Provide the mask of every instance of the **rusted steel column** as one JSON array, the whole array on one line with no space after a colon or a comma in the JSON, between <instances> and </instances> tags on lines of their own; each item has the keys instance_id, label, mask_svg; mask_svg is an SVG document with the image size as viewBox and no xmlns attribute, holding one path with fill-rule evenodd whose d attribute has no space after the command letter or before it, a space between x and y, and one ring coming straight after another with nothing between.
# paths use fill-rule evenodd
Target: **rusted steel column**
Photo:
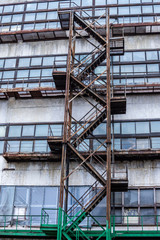
<instances>
[{"instance_id":1,"label":"rusted steel column","mask_svg":"<svg viewBox=\"0 0 160 240\"><path fill-rule=\"evenodd\" d=\"M64 122L63 137L62 154L61 165L61 169L60 188L60 196L59 207L63 208L64 192L64 179L66 172L67 151L67 146L68 130L69 112L69 104L70 86L70 81L71 63L71 58L72 44L73 26L73 14L74 13L70 12L70 18L69 37L69 44L68 48L67 67L66 79L65 98L65 103L64 118Z\"/></svg>"},{"instance_id":2,"label":"rusted steel column","mask_svg":"<svg viewBox=\"0 0 160 240\"><path fill-rule=\"evenodd\" d=\"M106 20L106 53L107 59L106 63L107 73L107 88L106 92L107 114L107 151L106 162L107 180L106 185L107 201L106 205L107 205L106 219L108 222L108 226L110 230L111 225L110 224L110 220L111 202L111 108L111 102L110 79L110 33L109 14L109 9L107 9Z\"/></svg>"}]
</instances>

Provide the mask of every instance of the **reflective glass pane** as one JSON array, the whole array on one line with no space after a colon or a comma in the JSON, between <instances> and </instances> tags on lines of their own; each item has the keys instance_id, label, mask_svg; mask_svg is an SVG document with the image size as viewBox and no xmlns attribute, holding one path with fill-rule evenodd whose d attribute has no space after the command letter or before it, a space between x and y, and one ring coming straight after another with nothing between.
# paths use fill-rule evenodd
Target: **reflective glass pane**
<instances>
[{"instance_id":1,"label":"reflective glass pane","mask_svg":"<svg viewBox=\"0 0 160 240\"><path fill-rule=\"evenodd\" d=\"M151 140L152 144L152 148L155 149L160 149L160 138L158 137L152 137Z\"/></svg>"},{"instance_id":2,"label":"reflective glass pane","mask_svg":"<svg viewBox=\"0 0 160 240\"><path fill-rule=\"evenodd\" d=\"M136 133L149 133L149 122L136 122Z\"/></svg>"},{"instance_id":3,"label":"reflective glass pane","mask_svg":"<svg viewBox=\"0 0 160 240\"><path fill-rule=\"evenodd\" d=\"M121 65L121 71L122 75L124 73L129 73L133 72L133 65Z\"/></svg>"},{"instance_id":4,"label":"reflective glass pane","mask_svg":"<svg viewBox=\"0 0 160 240\"><path fill-rule=\"evenodd\" d=\"M160 5L155 5L153 6L154 10L154 13L160 13ZM159 1L160 0L158 0L158 1Z\"/></svg>"},{"instance_id":5,"label":"reflective glass pane","mask_svg":"<svg viewBox=\"0 0 160 240\"><path fill-rule=\"evenodd\" d=\"M25 14L25 21L34 21L35 19L36 14L34 13L27 13L29 14Z\"/></svg>"},{"instance_id":6,"label":"reflective glass pane","mask_svg":"<svg viewBox=\"0 0 160 240\"><path fill-rule=\"evenodd\" d=\"M124 55L120 56L120 60L121 62L125 62L132 61L132 52L125 52Z\"/></svg>"},{"instance_id":7,"label":"reflective glass pane","mask_svg":"<svg viewBox=\"0 0 160 240\"><path fill-rule=\"evenodd\" d=\"M58 6L58 1L54 2L49 2L48 7L48 9L56 9Z\"/></svg>"},{"instance_id":8,"label":"reflective glass pane","mask_svg":"<svg viewBox=\"0 0 160 240\"><path fill-rule=\"evenodd\" d=\"M45 79L52 79L52 75L53 69L42 69L42 77Z\"/></svg>"},{"instance_id":9,"label":"reflective glass pane","mask_svg":"<svg viewBox=\"0 0 160 240\"><path fill-rule=\"evenodd\" d=\"M28 11L32 10L36 10L37 4L35 3L31 3L29 4L28 2L26 10Z\"/></svg>"},{"instance_id":10,"label":"reflective glass pane","mask_svg":"<svg viewBox=\"0 0 160 240\"><path fill-rule=\"evenodd\" d=\"M43 2L44 3L38 3L38 9L47 9L47 3Z\"/></svg>"},{"instance_id":11,"label":"reflective glass pane","mask_svg":"<svg viewBox=\"0 0 160 240\"><path fill-rule=\"evenodd\" d=\"M7 23L11 22L11 15L5 15L7 16L2 16L1 24L2 23Z\"/></svg>"},{"instance_id":12,"label":"reflective glass pane","mask_svg":"<svg viewBox=\"0 0 160 240\"><path fill-rule=\"evenodd\" d=\"M22 79L27 80L28 79L29 71L30 70L18 70L17 73L17 79L21 79L20 80Z\"/></svg>"},{"instance_id":13,"label":"reflective glass pane","mask_svg":"<svg viewBox=\"0 0 160 240\"><path fill-rule=\"evenodd\" d=\"M54 58L55 57L44 57L43 60L43 66L53 66Z\"/></svg>"},{"instance_id":14,"label":"reflective glass pane","mask_svg":"<svg viewBox=\"0 0 160 240\"><path fill-rule=\"evenodd\" d=\"M135 14L138 15L136 14L141 14L141 6L131 6L130 8L130 12L131 14Z\"/></svg>"},{"instance_id":15,"label":"reflective glass pane","mask_svg":"<svg viewBox=\"0 0 160 240\"><path fill-rule=\"evenodd\" d=\"M22 22L22 19L23 15L21 14L17 14L19 15L13 15L12 20L12 22Z\"/></svg>"},{"instance_id":16,"label":"reflective glass pane","mask_svg":"<svg viewBox=\"0 0 160 240\"><path fill-rule=\"evenodd\" d=\"M53 12L48 12L47 15L47 19L50 20L57 19L58 17L57 12L55 11L51 11Z\"/></svg>"},{"instance_id":17,"label":"reflective glass pane","mask_svg":"<svg viewBox=\"0 0 160 240\"><path fill-rule=\"evenodd\" d=\"M82 0L82 6L92 6L92 0Z\"/></svg>"},{"instance_id":18,"label":"reflective glass pane","mask_svg":"<svg viewBox=\"0 0 160 240\"><path fill-rule=\"evenodd\" d=\"M156 189L156 203L159 203L160 205L160 189Z\"/></svg>"},{"instance_id":19,"label":"reflective glass pane","mask_svg":"<svg viewBox=\"0 0 160 240\"><path fill-rule=\"evenodd\" d=\"M19 152L20 142L21 141L8 141L7 144L7 152Z\"/></svg>"},{"instance_id":20,"label":"reflective glass pane","mask_svg":"<svg viewBox=\"0 0 160 240\"><path fill-rule=\"evenodd\" d=\"M27 208L28 202L29 198L28 200L29 188L27 187L16 187L15 198L14 202L14 206L23 206Z\"/></svg>"},{"instance_id":21,"label":"reflective glass pane","mask_svg":"<svg viewBox=\"0 0 160 240\"><path fill-rule=\"evenodd\" d=\"M137 149L149 149L150 147L150 143L149 139L145 138L143 139L139 139L138 137L137 142Z\"/></svg>"},{"instance_id":22,"label":"reflective glass pane","mask_svg":"<svg viewBox=\"0 0 160 240\"><path fill-rule=\"evenodd\" d=\"M142 13L152 13L153 11L153 9L151 5L149 6L142 6Z\"/></svg>"},{"instance_id":23,"label":"reflective glass pane","mask_svg":"<svg viewBox=\"0 0 160 240\"><path fill-rule=\"evenodd\" d=\"M134 65L134 73L142 73L142 74L146 73L146 65L144 64L140 64L138 65Z\"/></svg>"},{"instance_id":24,"label":"reflective glass pane","mask_svg":"<svg viewBox=\"0 0 160 240\"><path fill-rule=\"evenodd\" d=\"M159 132L160 132L160 121L151 121L151 132L156 132L154 133Z\"/></svg>"},{"instance_id":25,"label":"reflective glass pane","mask_svg":"<svg viewBox=\"0 0 160 240\"><path fill-rule=\"evenodd\" d=\"M34 132L35 126L33 125L24 125L23 128L22 132L22 136L34 136Z\"/></svg>"},{"instance_id":26,"label":"reflective glass pane","mask_svg":"<svg viewBox=\"0 0 160 240\"><path fill-rule=\"evenodd\" d=\"M45 141L39 140L37 140L35 141L34 152L47 152L47 141L43 140Z\"/></svg>"},{"instance_id":27,"label":"reflective glass pane","mask_svg":"<svg viewBox=\"0 0 160 240\"><path fill-rule=\"evenodd\" d=\"M46 25L44 24L46 23L38 23L36 24L35 25L35 29L44 29Z\"/></svg>"},{"instance_id":28,"label":"reflective glass pane","mask_svg":"<svg viewBox=\"0 0 160 240\"><path fill-rule=\"evenodd\" d=\"M31 66L41 65L42 61L42 57L37 57L39 58L32 58L31 61Z\"/></svg>"},{"instance_id":29,"label":"reflective glass pane","mask_svg":"<svg viewBox=\"0 0 160 240\"><path fill-rule=\"evenodd\" d=\"M23 27L24 30L30 30L34 29L34 24L24 24Z\"/></svg>"},{"instance_id":30,"label":"reflective glass pane","mask_svg":"<svg viewBox=\"0 0 160 240\"><path fill-rule=\"evenodd\" d=\"M48 125L37 125L36 127L36 131L35 135L38 136L48 136L48 127L49 129Z\"/></svg>"},{"instance_id":31,"label":"reflective glass pane","mask_svg":"<svg viewBox=\"0 0 160 240\"><path fill-rule=\"evenodd\" d=\"M157 51L148 51L146 52L147 58L147 60L157 60L158 59L158 55Z\"/></svg>"},{"instance_id":32,"label":"reflective glass pane","mask_svg":"<svg viewBox=\"0 0 160 240\"><path fill-rule=\"evenodd\" d=\"M122 193L120 192L115 192L113 193L112 191L111 196L111 204L114 204L115 202L115 205L121 205L122 203Z\"/></svg>"},{"instance_id":33,"label":"reflective glass pane","mask_svg":"<svg viewBox=\"0 0 160 240\"><path fill-rule=\"evenodd\" d=\"M7 5L9 6L4 6L4 10L3 11L4 13L8 12L12 12L13 10L13 5Z\"/></svg>"},{"instance_id":34,"label":"reflective glass pane","mask_svg":"<svg viewBox=\"0 0 160 240\"><path fill-rule=\"evenodd\" d=\"M122 139L122 149L127 149L125 150L132 149L136 149L136 139L134 138L125 138L127 139Z\"/></svg>"},{"instance_id":35,"label":"reflective glass pane","mask_svg":"<svg viewBox=\"0 0 160 240\"><path fill-rule=\"evenodd\" d=\"M94 135L105 135L106 133L106 123L101 123L93 132Z\"/></svg>"},{"instance_id":36,"label":"reflective glass pane","mask_svg":"<svg viewBox=\"0 0 160 240\"><path fill-rule=\"evenodd\" d=\"M95 0L95 5L105 5L106 4L106 0Z\"/></svg>"},{"instance_id":37,"label":"reflective glass pane","mask_svg":"<svg viewBox=\"0 0 160 240\"><path fill-rule=\"evenodd\" d=\"M120 7L118 8L119 12L119 15L128 15L129 13L129 7Z\"/></svg>"},{"instance_id":38,"label":"reflective glass pane","mask_svg":"<svg viewBox=\"0 0 160 240\"><path fill-rule=\"evenodd\" d=\"M30 77L40 77L41 71L42 70L30 70Z\"/></svg>"},{"instance_id":39,"label":"reflective glass pane","mask_svg":"<svg viewBox=\"0 0 160 240\"><path fill-rule=\"evenodd\" d=\"M4 60L2 58L0 61L0 68L3 68L4 64Z\"/></svg>"},{"instance_id":40,"label":"reflective glass pane","mask_svg":"<svg viewBox=\"0 0 160 240\"><path fill-rule=\"evenodd\" d=\"M140 204L141 206L152 205L154 204L154 196L153 189L148 189L150 190L146 189L144 190L140 190Z\"/></svg>"},{"instance_id":41,"label":"reflective glass pane","mask_svg":"<svg viewBox=\"0 0 160 240\"><path fill-rule=\"evenodd\" d=\"M159 64L147 64L147 71L150 73L155 72L159 72Z\"/></svg>"},{"instance_id":42,"label":"reflective glass pane","mask_svg":"<svg viewBox=\"0 0 160 240\"><path fill-rule=\"evenodd\" d=\"M21 141L21 147L20 151L23 152L32 152L33 150L33 141Z\"/></svg>"},{"instance_id":43,"label":"reflective glass pane","mask_svg":"<svg viewBox=\"0 0 160 240\"><path fill-rule=\"evenodd\" d=\"M125 192L124 195L124 204L127 206L137 206L138 204L138 190L128 190L128 192Z\"/></svg>"},{"instance_id":44,"label":"reflective glass pane","mask_svg":"<svg viewBox=\"0 0 160 240\"><path fill-rule=\"evenodd\" d=\"M30 58L20 58L19 61L19 67L28 67L30 63Z\"/></svg>"},{"instance_id":45,"label":"reflective glass pane","mask_svg":"<svg viewBox=\"0 0 160 240\"><path fill-rule=\"evenodd\" d=\"M6 79L13 79L14 77L14 73L16 72L12 71L4 71L3 74L3 78Z\"/></svg>"},{"instance_id":46,"label":"reflective glass pane","mask_svg":"<svg viewBox=\"0 0 160 240\"><path fill-rule=\"evenodd\" d=\"M125 123L121 123L122 130L122 134L135 134L135 123L131 122L126 123L128 122L123 122Z\"/></svg>"},{"instance_id":47,"label":"reflective glass pane","mask_svg":"<svg viewBox=\"0 0 160 240\"><path fill-rule=\"evenodd\" d=\"M20 137L21 133L21 126L10 126L9 129L9 135L7 136L12 137Z\"/></svg>"},{"instance_id":48,"label":"reflective glass pane","mask_svg":"<svg viewBox=\"0 0 160 240\"><path fill-rule=\"evenodd\" d=\"M0 141L0 153L3 153L4 147L4 141Z\"/></svg>"},{"instance_id":49,"label":"reflective glass pane","mask_svg":"<svg viewBox=\"0 0 160 240\"><path fill-rule=\"evenodd\" d=\"M24 11L24 4L17 4L19 5L15 5L14 8L14 12L17 12Z\"/></svg>"},{"instance_id":50,"label":"reflective glass pane","mask_svg":"<svg viewBox=\"0 0 160 240\"><path fill-rule=\"evenodd\" d=\"M60 124L56 124L54 125L50 125L49 128L49 136L62 136L62 134L63 126Z\"/></svg>"},{"instance_id":51,"label":"reflective glass pane","mask_svg":"<svg viewBox=\"0 0 160 240\"><path fill-rule=\"evenodd\" d=\"M141 219L141 225L144 224L145 224L149 225L154 224L154 218L155 220L154 213L154 208L141 208L140 211L140 215L144 217L142 218Z\"/></svg>"},{"instance_id":52,"label":"reflective glass pane","mask_svg":"<svg viewBox=\"0 0 160 240\"><path fill-rule=\"evenodd\" d=\"M46 18L46 12L39 12L41 13L37 13L36 18L36 20L45 20Z\"/></svg>"},{"instance_id":53,"label":"reflective glass pane","mask_svg":"<svg viewBox=\"0 0 160 240\"><path fill-rule=\"evenodd\" d=\"M114 123L114 134L120 134L120 123ZM113 133L112 127L111 130Z\"/></svg>"},{"instance_id":54,"label":"reflective glass pane","mask_svg":"<svg viewBox=\"0 0 160 240\"><path fill-rule=\"evenodd\" d=\"M140 51L136 52L133 52L133 61L145 61L145 52L141 52Z\"/></svg>"},{"instance_id":55,"label":"reflective glass pane","mask_svg":"<svg viewBox=\"0 0 160 240\"><path fill-rule=\"evenodd\" d=\"M121 148L121 146L120 139L114 139L114 149L116 150L120 150Z\"/></svg>"},{"instance_id":56,"label":"reflective glass pane","mask_svg":"<svg viewBox=\"0 0 160 240\"><path fill-rule=\"evenodd\" d=\"M0 137L5 137L6 130L6 126L0 126Z\"/></svg>"},{"instance_id":57,"label":"reflective glass pane","mask_svg":"<svg viewBox=\"0 0 160 240\"><path fill-rule=\"evenodd\" d=\"M11 68L15 67L16 63L16 59L6 59L5 62L4 68Z\"/></svg>"}]
</instances>

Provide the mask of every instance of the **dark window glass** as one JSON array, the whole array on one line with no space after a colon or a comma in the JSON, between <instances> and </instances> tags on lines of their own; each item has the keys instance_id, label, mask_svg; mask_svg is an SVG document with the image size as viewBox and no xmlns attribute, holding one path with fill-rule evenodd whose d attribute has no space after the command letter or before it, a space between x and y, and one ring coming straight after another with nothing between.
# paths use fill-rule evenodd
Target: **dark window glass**
<instances>
[{"instance_id":1,"label":"dark window glass","mask_svg":"<svg viewBox=\"0 0 160 240\"><path fill-rule=\"evenodd\" d=\"M140 204L141 206L152 205L154 204L154 197L153 190L152 189L146 190L147 189L143 190L140 190Z\"/></svg>"},{"instance_id":2,"label":"dark window glass","mask_svg":"<svg viewBox=\"0 0 160 240\"><path fill-rule=\"evenodd\" d=\"M160 189L156 189L156 203L160 204Z\"/></svg>"},{"instance_id":3,"label":"dark window glass","mask_svg":"<svg viewBox=\"0 0 160 240\"><path fill-rule=\"evenodd\" d=\"M115 205L121 205L122 203L122 193L120 192L115 192L113 193L112 191L111 196L111 204L114 204L115 202Z\"/></svg>"},{"instance_id":4,"label":"dark window glass","mask_svg":"<svg viewBox=\"0 0 160 240\"><path fill-rule=\"evenodd\" d=\"M125 194L124 197L124 202L125 206L137 206L138 204L138 190L128 190L128 192L123 193Z\"/></svg>"},{"instance_id":5,"label":"dark window glass","mask_svg":"<svg viewBox=\"0 0 160 240\"><path fill-rule=\"evenodd\" d=\"M140 225L146 224L149 225L154 224L154 218L155 220L154 213L154 208L141 208L140 211L140 215L144 217L141 217Z\"/></svg>"}]
</instances>

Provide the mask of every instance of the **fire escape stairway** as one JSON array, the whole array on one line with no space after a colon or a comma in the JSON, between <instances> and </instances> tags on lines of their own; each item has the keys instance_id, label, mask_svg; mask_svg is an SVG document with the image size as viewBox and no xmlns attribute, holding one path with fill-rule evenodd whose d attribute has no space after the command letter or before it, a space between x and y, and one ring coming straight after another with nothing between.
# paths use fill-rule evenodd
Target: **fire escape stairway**
<instances>
[{"instance_id":1,"label":"fire escape stairway","mask_svg":"<svg viewBox=\"0 0 160 240\"><path fill-rule=\"evenodd\" d=\"M82 164L82 165L94 178L99 181L99 184L100 182L103 186L106 185L106 181L97 171L91 164L86 161L86 160L79 152L71 143L68 143L68 145L70 149L78 159L79 162L84 164Z\"/></svg>"},{"instance_id":2,"label":"fire escape stairway","mask_svg":"<svg viewBox=\"0 0 160 240\"><path fill-rule=\"evenodd\" d=\"M105 45L106 44L106 40L92 28L89 24L78 15L75 13L74 14L74 21L81 27L96 40L102 45Z\"/></svg>"},{"instance_id":3,"label":"fire escape stairway","mask_svg":"<svg viewBox=\"0 0 160 240\"><path fill-rule=\"evenodd\" d=\"M89 213L91 213L91 212L102 200L106 195L106 186L103 186L101 190L100 190L97 195L96 193L96 198L94 195L90 200L86 207L82 208L80 214L77 214L79 215L75 217L75 221L74 219L71 224L66 231L68 233L73 232L73 231L76 227L77 226L84 220Z\"/></svg>"},{"instance_id":4,"label":"fire escape stairway","mask_svg":"<svg viewBox=\"0 0 160 240\"><path fill-rule=\"evenodd\" d=\"M100 52L96 58L96 59L85 67L85 69L78 74L77 78L82 80L86 77L92 72L94 71L96 67L100 65L106 58L106 50L102 50L104 51L100 51Z\"/></svg>"}]
</instances>

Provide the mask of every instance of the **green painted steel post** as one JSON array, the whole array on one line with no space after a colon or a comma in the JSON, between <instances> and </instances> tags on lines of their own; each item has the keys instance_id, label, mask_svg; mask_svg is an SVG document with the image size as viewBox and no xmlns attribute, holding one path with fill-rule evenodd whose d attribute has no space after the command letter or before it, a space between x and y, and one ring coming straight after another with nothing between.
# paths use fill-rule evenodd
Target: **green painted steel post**
<instances>
[{"instance_id":1,"label":"green painted steel post","mask_svg":"<svg viewBox=\"0 0 160 240\"><path fill-rule=\"evenodd\" d=\"M58 215L58 225L57 236L57 240L61 240L62 238L62 210L59 206Z\"/></svg>"}]
</instances>

